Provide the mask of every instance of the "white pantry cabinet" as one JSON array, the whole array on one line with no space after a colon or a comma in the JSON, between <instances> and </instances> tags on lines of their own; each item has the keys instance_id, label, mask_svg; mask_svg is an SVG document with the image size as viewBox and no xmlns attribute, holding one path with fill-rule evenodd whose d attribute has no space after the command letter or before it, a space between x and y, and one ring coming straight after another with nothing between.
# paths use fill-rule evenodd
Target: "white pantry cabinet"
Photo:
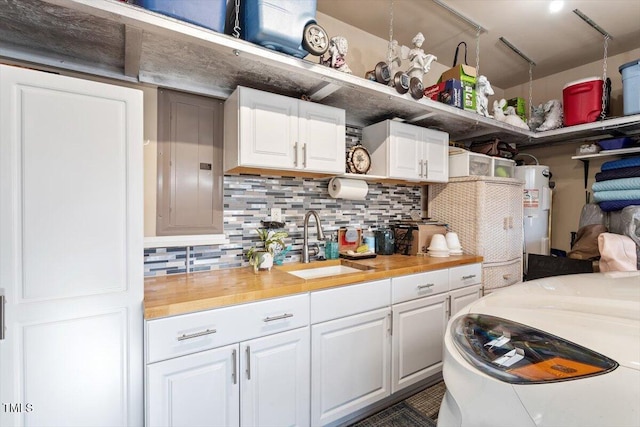
<instances>
[{"instance_id":1,"label":"white pantry cabinet","mask_svg":"<svg viewBox=\"0 0 640 427\"><path fill-rule=\"evenodd\" d=\"M5 338L0 340L0 401L19 410L0 410L1 426L140 426L143 422L143 302L142 145L143 101L142 91L0 64L0 250L0 292L5 298Z\"/></svg>"},{"instance_id":2,"label":"white pantry cabinet","mask_svg":"<svg viewBox=\"0 0 640 427\"><path fill-rule=\"evenodd\" d=\"M389 369L391 358L390 335L391 322L390 299L390 280L386 279L311 293L311 308L312 318L320 322L311 326L311 425L316 426L325 425L340 419L391 394Z\"/></svg>"},{"instance_id":3,"label":"white pantry cabinet","mask_svg":"<svg viewBox=\"0 0 640 427\"><path fill-rule=\"evenodd\" d=\"M370 152L372 165L369 173L373 175L380 175L390 178L423 182L448 182L448 150L449 137L447 133L431 129L424 128L409 124L390 120L386 120L363 128L363 144Z\"/></svg>"},{"instance_id":4,"label":"white pantry cabinet","mask_svg":"<svg viewBox=\"0 0 640 427\"><path fill-rule=\"evenodd\" d=\"M224 168L226 172L242 171L246 168L333 174L340 174L345 172L345 111L337 108L239 86L225 102Z\"/></svg>"},{"instance_id":5,"label":"white pantry cabinet","mask_svg":"<svg viewBox=\"0 0 640 427\"><path fill-rule=\"evenodd\" d=\"M147 426L259 426L272 425L305 426L309 424L309 294L303 294L147 321ZM193 406L193 410L184 409Z\"/></svg>"}]
</instances>

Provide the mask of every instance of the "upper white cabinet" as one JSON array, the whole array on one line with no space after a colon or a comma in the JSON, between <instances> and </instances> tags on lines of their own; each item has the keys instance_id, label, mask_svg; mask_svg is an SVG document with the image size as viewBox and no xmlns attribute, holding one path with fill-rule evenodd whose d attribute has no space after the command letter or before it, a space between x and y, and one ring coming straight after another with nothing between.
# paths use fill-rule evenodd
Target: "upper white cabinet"
<instances>
[{"instance_id":1,"label":"upper white cabinet","mask_svg":"<svg viewBox=\"0 0 640 427\"><path fill-rule=\"evenodd\" d=\"M238 87L225 102L224 171L229 172L241 172L247 169L270 169L274 170L328 174L336 174L343 173L345 169L345 110L243 87Z\"/></svg>"},{"instance_id":2,"label":"upper white cabinet","mask_svg":"<svg viewBox=\"0 0 640 427\"><path fill-rule=\"evenodd\" d=\"M363 128L363 144L370 152L372 165L369 174L385 176L389 178L423 182L448 182L448 147L449 137L447 133L390 120L386 120Z\"/></svg>"}]
</instances>

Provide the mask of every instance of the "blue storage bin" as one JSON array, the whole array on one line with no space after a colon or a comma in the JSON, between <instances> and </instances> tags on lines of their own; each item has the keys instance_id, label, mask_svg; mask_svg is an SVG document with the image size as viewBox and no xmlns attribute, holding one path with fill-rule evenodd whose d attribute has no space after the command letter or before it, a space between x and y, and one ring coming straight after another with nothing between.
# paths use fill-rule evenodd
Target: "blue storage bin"
<instances>
[{"instance_id":1,"label":"blue storage bin","mask_svg":"<svg viewBox=\"0 0 640 427\"><path fill-rule=\"evenodd\" d=\"M640 59L624 64L618 68L622 76L623 86L623 105L624 115L640 114Z\"/></svg>"},{"instance_id":2,"label":"blue storage bin","mask_svg":"<svg viewBox=\"0 0 640 427\"><path fill-rule=\"evenodd\" d=\"M226 0L134 0L134 3L149 10L156 12L219 32L224 32L225 17L226 11Z\"/></svg>"},{"instance_id":3,"label":"blue storage bin","mask_svg":"<svg viewBox=\"0 0 640 427\"><path fill-rule=\"evenodd\" d=\"M306 25L310 23L316 23L316 0L241 0L242 4L241 37L246 40L268 48L273 49L300 58L307 56L308 52L302 47L303 33Z\"/></svg>"}]
</instances>

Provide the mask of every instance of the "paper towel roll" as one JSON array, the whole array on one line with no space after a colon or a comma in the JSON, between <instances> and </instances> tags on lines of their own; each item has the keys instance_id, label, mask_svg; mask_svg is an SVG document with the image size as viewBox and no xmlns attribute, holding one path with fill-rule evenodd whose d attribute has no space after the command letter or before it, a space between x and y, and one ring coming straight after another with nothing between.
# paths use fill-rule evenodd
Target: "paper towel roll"
<instances>
[{"instance_id":1,"label":"paper towel roll","mask_svg":"<svg viewBox=\"0 0 640 427\"><path fill-rule=\"evenodd\" d=\"M364 200L368 192L368 186L367 182L363 180L342 178L334 177L329 181L328 190L331 197L336 198L340 198L354 200Z\"/></svg>"}]
</instances>

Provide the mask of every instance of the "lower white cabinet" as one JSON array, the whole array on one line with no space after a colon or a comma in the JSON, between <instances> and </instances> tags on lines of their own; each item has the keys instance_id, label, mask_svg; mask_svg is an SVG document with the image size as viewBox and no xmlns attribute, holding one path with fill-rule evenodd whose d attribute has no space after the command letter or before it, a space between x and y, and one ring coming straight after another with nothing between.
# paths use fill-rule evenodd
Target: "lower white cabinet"
<instances>
[{"instance_id":1,"label":"lower white cabinet","mask_svg":"<svg viewBox=\"0 0 640 427\"><path fill-rule=\"evenodd\" d=\"M445 269L338 287L309 293L147 321L146 326L146 426L222 426L226 427L245 426L320 426L339 422L354 413L406 387L426 379L441 371L444 332L449 317L480 296L483 267L478 263Z\"/></svg>"},{"instance_id":2,"label":"lower white cabinet","mask_svg":"<svg viewBox=\"0 0 640 427\"><path fill-rule=\"evenodd\" d=\"M448 320L464 306L480 297L482 274L481 264L476 263L440 270L392 278L393 323L392 334L392 393L419 382L441 371L444 334Z\"/></svg>"},{"instance_id":3,"label":"lower white cabinet","mask_svg":"<svg viewBox=\"0 0 640 427\"><path fill-rule=\"evenodd\" d=\"M482 286L480 284L454 290L449 293L449 300L450 298L449 307L450 313L449 317L453 316L464 307L474 301L480 298L482 290Z\"/></svg>"},{"instance_id":4,"label":"lower white cabinet","mask_svg":"<svg viewBox=\"0 0 640 427\"><path fill-rule=\"evenodd\" d=\"M239 426L239 405L238 356L238 345L231 345L225 347L209 350L148 365L147 370L147 414L146 425L153 426Z\"/></svg>"},{"instance_id":5,"label":"lower white cabinet","mask_svg":"<svg viewBox=\"0 0 640 427\"><path fill-rule=\"evenodd\" d=\"M309 407L310 403L309 390L310 367L309 363L310 349L309 328L307 327L240 343L240 387L241 425L246 427L285 426L289 427L296 426L304 427L309 425Z\"/></svg>"},{"instance_id":6,"label":"lower white cabinet","mask_svg":"<svg viewBox=\"0 0 640 427\"><path fill-rule=\"evenodd\" d=\"M219 427L250 426L308 426L310 410L310 363L309 296L304 294L147 321L146 327L147 356L146 381L146 425L183 427L196 426Z\"/></svg>"},{"instance_id":7,"label":"lower white cabinet","mask_svg":"<svg viewBox=\"0 0 640 427\"><path fill-rule=\"evenodd\" d=\"M427 378L441 370L443 345L443 336L448 318L447 306L448 300L448 293L443 293L438 295L421 298L393 306L393 340L392 383L392 393Z\"/></svg>"},{"instance_id":8,"label":"lower white cabinet","mask_svg":"<svg viewBox=\"0 0 640 427\"><path fill-rule=\"evenodd\" d=\"M386 279L312 292L310 299L311 323L311 425L315 427L334 422L391 394L390 381L390 362L391 354L390 331L391 326L390 291L391 279Z\"/></svg>"},{"instance_id":9,"label":"lower white cabinet","mask_svg":"<svg viewBox=\"0 0 640 427\"><path fill-rule=\"evenodd\" d=\"M311 381L312 385L311 398L312 403L311 414L313 426L325 425L352 413L389 395L391 391L389 382L390 350L390 309L384 308L346 317L312 326L312 363Z\"/></svg>"}]
</instances>

